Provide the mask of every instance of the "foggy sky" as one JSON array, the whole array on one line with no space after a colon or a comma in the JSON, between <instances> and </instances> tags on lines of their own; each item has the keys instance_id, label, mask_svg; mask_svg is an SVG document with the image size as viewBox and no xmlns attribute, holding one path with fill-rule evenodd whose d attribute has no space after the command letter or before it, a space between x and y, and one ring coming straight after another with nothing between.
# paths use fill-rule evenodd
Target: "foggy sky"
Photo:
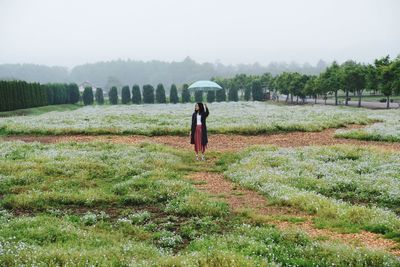
<instances>
[{"instance_id":1,"label":"foggy sky","mask_svg":"<svg viewBox=\"0 0 400 267\"><path fill-rule=\"evenodd\" d=\"M73 67L75 65L116 59L182 61L187 55L199 62L220 62L224 64L255 63L267 64L273 61L283 61L315 64L319 59L342 62L349 59L365 62L370 62L374 59L388 54L394 57L400 54L400 0L286 0L282 1L244 0L153 0L133 1L112 0L108 1L96 0L0 0L0 64L9 63L30 63Z\"/></svg>"}]
</instances>

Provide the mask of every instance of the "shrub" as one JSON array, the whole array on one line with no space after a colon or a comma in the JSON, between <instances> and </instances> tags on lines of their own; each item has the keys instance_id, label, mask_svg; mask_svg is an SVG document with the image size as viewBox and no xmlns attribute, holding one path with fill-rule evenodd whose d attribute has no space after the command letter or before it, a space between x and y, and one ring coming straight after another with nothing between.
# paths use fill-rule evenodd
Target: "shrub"
<instances>
[{"instance_id":1,"label":"shrub","mask_svg":"<svg viewBox=\"0 0 400 267\"><path fill-rule=\"evenodd\" d=\"M124 86L122 89L121 96L121 100L122 104L129 104L131 100L131 98L129 86Z\"/></svg>"},{"instance_id":2,"label":"shrub","mask_svg":"<svg viewBox=\"0 0 400 267\"><path fill-rule=\"evenodd\" d=\"M162 85L161 83L157 85L156 94L156 99L157 103L166 103L166 99L165 90L163 84Z\"/></svg>"},{"instance_id":3,"label":"shrub","mask_svg":"<svg viewBox=\"0 0 400 267\"><path fill-rule=\"evenodd\" d=\"M117 103L118 105L118 92L116 87L114 86L110 89L109 94L109 100L110 104L116 105Z\"/></svg>"},{"instance_id":4,"label":"shrub","mask_svg":"<svg viewBox=\"0 0 400 267\"><path fill-rule=\"evenodd\" d=\"M182 103L186 103L191 102L191 96L190 92L188 88L189 86L187 84L183 84L182 93Z\"/></svg>"},{"instance_id":5,"label":"shrub","mask_svg":"<svg viewBox=\"0 0 400 267\"><path fill-rule=\"evenodd\" d=\"M98 104L100 105L104 104L104 100L103 91L101 88L97 88L96 91L95 95L95 99L97 103Z\"/></svg>"},{"instance_id":6,"label":"shrub","mask_svg":"<svg viewBox=\"0 0 400 267\"><path fill-rule=\"evenodd\" d=\"M179 99L176 85L174 84L172 84L170 90L170 103L174 103L175 104L179 102Z\"/></svg>"},{"instance_id":7,"label":"shrub","mask_svg":"<svg viewBox=\"0 0 400 267\"><path fill-rule=\"evenodd\" d=\"M141 94L139 85L135 85L137 84L133 85L132 90L132 103L136 104L140 104L142 99L141 98Z\"/></svg>"},{"instance_id":8,"label":"shrub","mask_svg":"<svg viewBox=\"0 0 400 267\"><path fill-rule=\"evenodd\" d=\"M154 103L154 87L148 84L143 86L143 99L144 103Z\"/></svg>"},{"instance_id":9,"label":"shrub","mask_svg":"<svg viewBox=\"0 0 400 267\"><path fill-rule=\"evenodd\" d=\"M254 80L252 83L252 91L253 101L262 101L263 99L263 91L261 83L259 80Z\"/></svg>"},{"instance_id":10,"label":"shrub","mask_svg":"<svg viewBox=\"0 0 400 267\"><path fill-rule=\"evenodd\" d=\"M68 93L69 103L74 104L76 104L79 100L80 92L79 94L79 89L77 85L78 84L72 83L67 86L68 88Z\"/></svg>"},{"instance_id":11,"label":"shrub","mask_svg":"<svg viewBox=\"0 0 400 267\"><path fill-rule=\"evenodd\" d=\"M83 100L84 105L89 105L93 104L94 100L93 91L92 87L85 87L82 98Z\"/></svg>"}]
</instances>

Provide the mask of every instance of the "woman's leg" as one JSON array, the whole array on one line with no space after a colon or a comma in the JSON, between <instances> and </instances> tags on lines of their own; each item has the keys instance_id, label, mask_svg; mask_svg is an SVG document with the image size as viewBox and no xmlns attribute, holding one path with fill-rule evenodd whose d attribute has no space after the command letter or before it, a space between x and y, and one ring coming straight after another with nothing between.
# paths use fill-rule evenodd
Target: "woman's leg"
<instances>
[{"instance_id":1,"label":"woman's leg","mask_svg":"<svg viewBox=\"0 0 400 267\"><path fill-rule=\"evenodd\" d=\"M195 141L195 145L196 159L196 160L200 159L198 157L198 151L202 149L201 146L202 148L201 141L201 127L197 126L195 131L195 135L194 137Z\"/></svg>"},{"instance_id":2,"label":"woman's leg","mask_svg":"<svg viewBox=\"0 0 400 267\"><path fill-rule=\"evenodd\" d=\"M206 145L201 145L202 159L203 160L205 160L205 153Z\"/></svg>"}]
</instances>

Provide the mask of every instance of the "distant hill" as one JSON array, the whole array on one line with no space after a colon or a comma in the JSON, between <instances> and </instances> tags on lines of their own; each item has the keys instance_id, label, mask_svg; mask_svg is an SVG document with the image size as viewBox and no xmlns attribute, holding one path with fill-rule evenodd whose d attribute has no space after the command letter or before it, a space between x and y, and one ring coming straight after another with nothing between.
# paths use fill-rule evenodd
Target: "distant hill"
<instances>
[{"instance_id":1,"label":"distant hill","mask_svg":"<svg viewBox=\"0 0 400 267\"><path fill-rule=\"evenodd\" d=\"M306 63L302 65L293 62L292 64L274 62L264 67L258 63L252 64L229 65L206 63L200 64L188 57L182 61L178 62L149 61L119 60L80 65L76 66L69 71L66 67L51 67L42 65L26 64L4 64L0 65L0 80L13 80L13 79L44 83L67 82L73 82L80 83L84 81L89 81L97 87L101 87L107 90L110 86L115 85L120 86L137 84L141 85L149 83L156 86L160 82L167 86L173 83L179 85L185 83L189 83L201 79L209 79L212 77L230 77L240 73L249 74L261 74L266 72L270 72L274 75L287 71L296 71L305 74L317 74L324 70L328 64L322 60L315 66Z\"/></svg>"}]
</instances>

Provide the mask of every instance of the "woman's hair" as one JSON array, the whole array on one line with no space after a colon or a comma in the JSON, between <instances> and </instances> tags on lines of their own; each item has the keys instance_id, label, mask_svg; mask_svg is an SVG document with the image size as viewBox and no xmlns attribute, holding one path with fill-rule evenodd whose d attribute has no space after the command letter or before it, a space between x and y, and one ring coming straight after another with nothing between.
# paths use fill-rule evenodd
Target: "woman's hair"
<instances>
[{"instance_id":1,"label":"woman's hair","mask_svg":"<svg viewBox=\"0 0 400 267\"><path fill-rule=\"evenodd\" d=\"M200 102L198 103L197 104L199 108L198 113L201 114L204 112L204 107L203 103ZM195 111L196 113L196 110Z\"/></svg>"}]
</instances>

